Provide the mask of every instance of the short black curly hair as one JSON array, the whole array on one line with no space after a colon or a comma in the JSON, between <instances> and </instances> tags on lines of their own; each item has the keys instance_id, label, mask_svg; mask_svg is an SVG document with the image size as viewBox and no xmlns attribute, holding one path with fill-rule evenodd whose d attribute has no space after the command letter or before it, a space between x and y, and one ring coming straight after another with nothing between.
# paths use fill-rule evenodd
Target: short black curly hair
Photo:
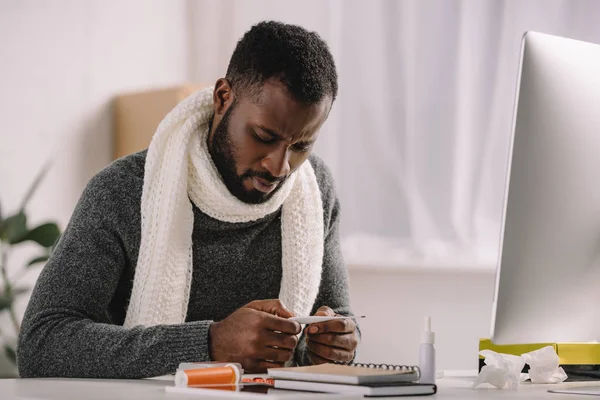
<instances>
[{"instance_id":1,"label":"short black curly hair","mask_svg":"<svg viewBox=\"0 0 600 400\"><path fill-rule=\"evenodd\" d=\"M235 91L242 96L248 95L255 99L267 79L274 78L279 79L286 87L292 98L302 103L313 104L319 102L328 95L335 101L338 89L336 65L327 45L317 33L308 31L300 26L273 21L264 21L255 25L239 40L231 57L226 76Z\"/></svg>"}]
</instances>

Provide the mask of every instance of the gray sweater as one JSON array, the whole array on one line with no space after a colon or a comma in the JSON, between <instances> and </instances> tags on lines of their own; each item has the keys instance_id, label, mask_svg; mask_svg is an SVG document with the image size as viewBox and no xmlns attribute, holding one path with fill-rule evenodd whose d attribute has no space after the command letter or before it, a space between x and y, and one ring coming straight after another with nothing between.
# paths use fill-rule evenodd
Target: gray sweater
<instances>
[{"instance_id":1,"label":"gray sweater","mask_svg":"<svg viewBox=\"0 0 600 400\"><path fill-rule=\"evenodd\" d=\"M193 277L186 324L126 329L122 326L131 292L141 233L140 210L146 151L116 161L92 178L81 196L70 221L36 284L24 317L18 345L18 369L21 377L143 378L173 373L180 362L210 361L208 335L210 324L223 319L252 300L278 298L282 271L280 210L258 221L246 223L227 223L212 219L194 206L193 250ZM324 211L325 242L321 284L313 310L325 304L341 314L350 314L347 273L342 258L339 241L339 205L329 170L319 158L311 156L310 161L314 168L321 191ZM302 366L308 363L304 339L300 341L295 353L295 361Z\"/></svg>"}]
</instances>

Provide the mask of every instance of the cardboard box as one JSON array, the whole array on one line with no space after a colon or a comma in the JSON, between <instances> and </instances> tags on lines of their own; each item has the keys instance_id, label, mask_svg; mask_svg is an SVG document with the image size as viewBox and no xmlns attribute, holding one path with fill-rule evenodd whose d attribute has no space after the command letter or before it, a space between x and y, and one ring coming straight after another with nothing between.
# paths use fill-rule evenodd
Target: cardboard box
<instances>
[{"instance_id":1,"label":"cardboard box","mask_svg":"<svg viewBox=\"0 0 600 400\"><path fill-rule=\"evenodd\" d=\"M180 86L156 90L125 94L115 97L113 105L113 119L114 123L113 138L113 160L148 148L152 138L160 122L178 103L194 92L208 86L197 84L185 84Z\"/></svg>"},{"instance_id":2,"label":"cardboard box","mask_svg":"<svg viewBox=\"0 0 600 400\"><path fill-rule=\"evenodd\" d=\"M600 380L600 343L592 342L588 343L574 342L564 342L542 343L520 344L498 345L494 344L490 339L482 338L479 344L479 350L490 350L500 353L515 355L520 355L549 346L553 347L559 358L559 364L564 369L568 376L568 381L583 380ZM484 358L480 354L479 359L479 371L484 365ZM523 372L527 372L529 365L525 365Z\"/></svg>"}]
</instances>

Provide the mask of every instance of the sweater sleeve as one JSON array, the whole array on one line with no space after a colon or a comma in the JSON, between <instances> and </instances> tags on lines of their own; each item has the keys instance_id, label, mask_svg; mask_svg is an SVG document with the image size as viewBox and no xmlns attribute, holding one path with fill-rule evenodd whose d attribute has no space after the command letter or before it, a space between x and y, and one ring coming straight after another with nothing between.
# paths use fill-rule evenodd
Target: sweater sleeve
<instances>
[{"instance_id":1,"label":"sweater sleeve","mask_svg":"<svg viewBox=\"0 0 600 400\"><path fill-rule=\"evenodd\" d=\"M311 312L311 316L322 306L329 306L336 314L345 315L354 315L351 309L349 290L349 279L340 244L340 202L335 192L333 180L329 171L321 160L312 160L317 165L315 169L319 180L323 198L325 223L326 229L321 281L318 294ZM310 365L304 334L302 334L295 351L295 360L298 365ZM357 330L360 338L360 330L357 322Z\"/></svg>"},{"instance_id":2,"label":"sweater sleeve","mask_svg":"<svg viewBox=\"0 0 600 400\"><path fill-rule=\"evenodd\" d=\"M126 213L117 211L115 196L125 196L126 190L114 191L120 184L97 176L88 185L77 205L66 229L37 281L25 314L18 341L17 359L20 377L136 378L142 378L174 373L179 362L209 361L208 331L212 321L200 321L181 324L127 329L113 320L107 312L124 271L130 262L123 243L122 228L132 221L122 221Z\"/></svg>"}]
</instances>

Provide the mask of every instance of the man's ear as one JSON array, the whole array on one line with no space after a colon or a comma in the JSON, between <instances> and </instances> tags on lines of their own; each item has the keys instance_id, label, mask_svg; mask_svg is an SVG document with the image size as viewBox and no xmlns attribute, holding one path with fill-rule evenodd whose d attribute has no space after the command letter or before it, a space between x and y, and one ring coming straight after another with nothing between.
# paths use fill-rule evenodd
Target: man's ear
<instances>
[{"instance_id":1,"label":"man's ear","mask_svg":"<svg viewBox=\"0 0 600 400\"><path fill-rule=\"evenodd\" d=\"M216 81L215 86L213 93L213 99L214 111L216 116L223 116L229 107L233 104L234 96L230 82L225 78L221 78Z\"/></svg>"}]
</instances>

